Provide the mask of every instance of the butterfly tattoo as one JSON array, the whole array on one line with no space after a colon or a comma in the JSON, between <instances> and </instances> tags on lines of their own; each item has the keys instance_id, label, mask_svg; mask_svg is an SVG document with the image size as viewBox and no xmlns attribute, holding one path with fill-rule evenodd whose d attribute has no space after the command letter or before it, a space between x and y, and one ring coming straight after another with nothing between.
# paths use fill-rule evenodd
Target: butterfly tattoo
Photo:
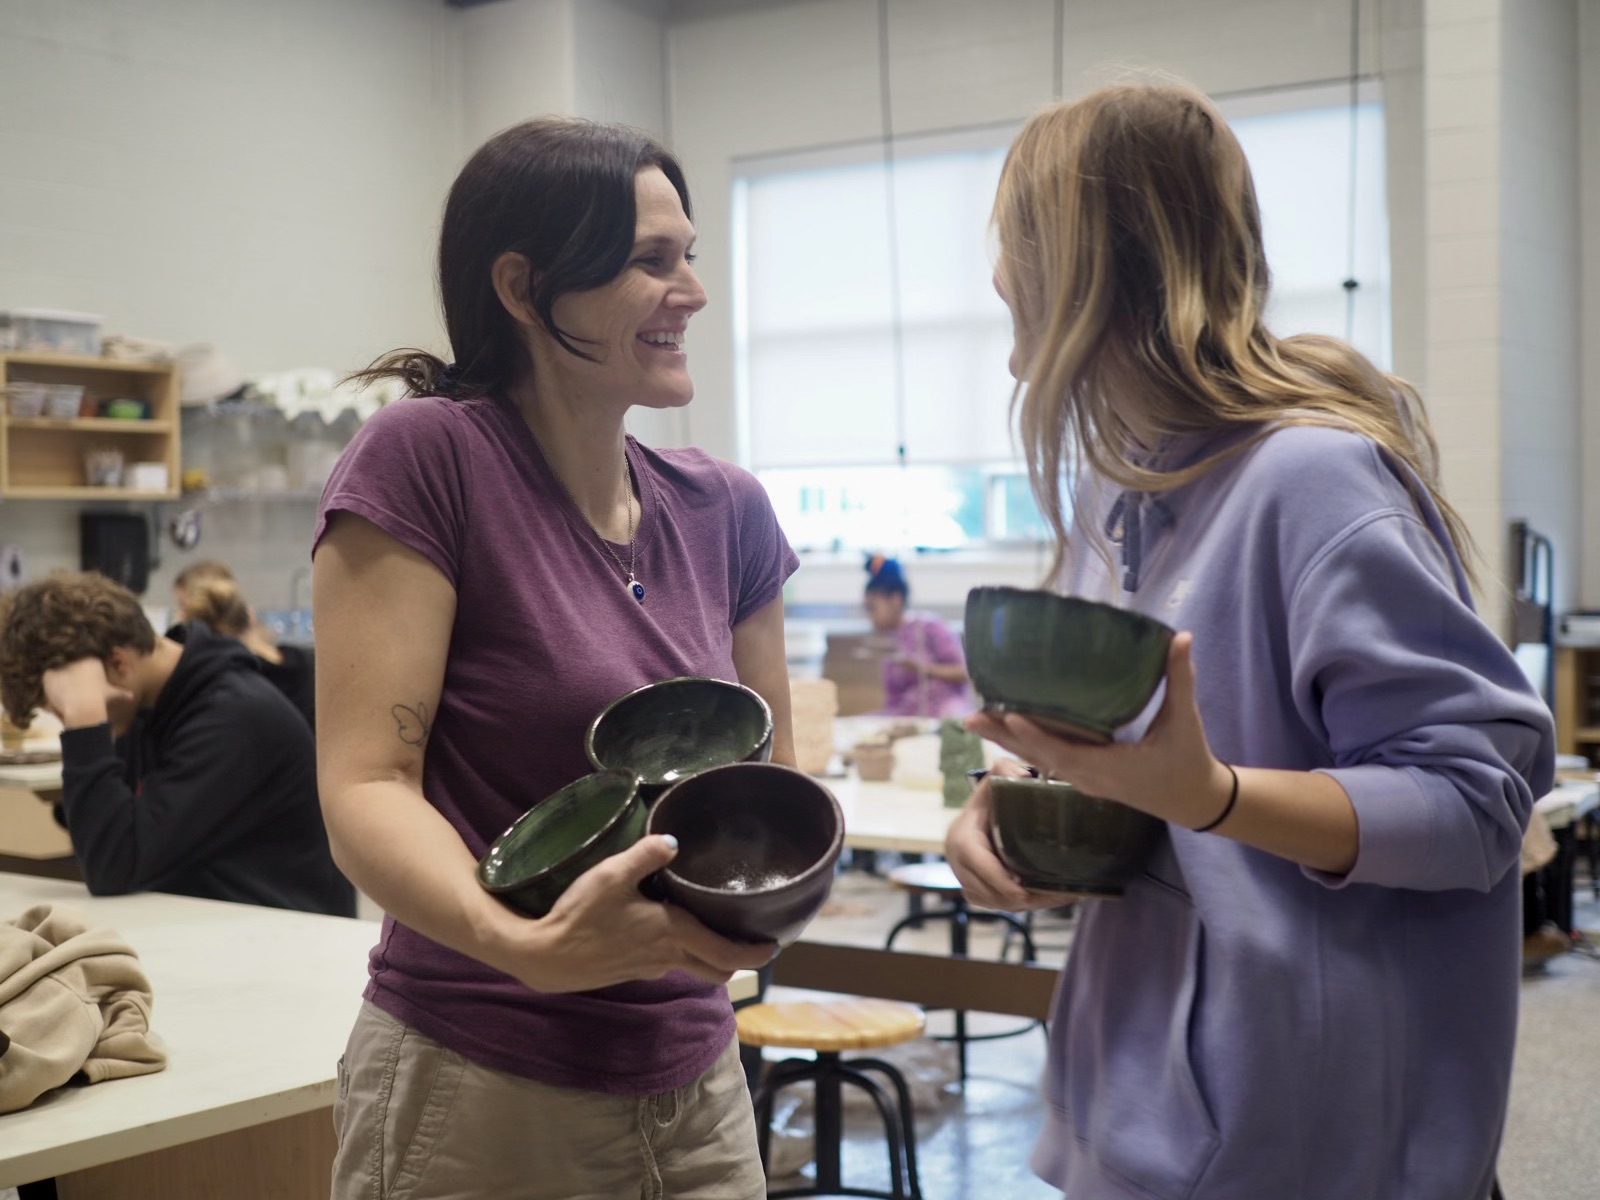
<instances>
[{"instance_id":1,"label":"butterfly tattoo","mask_svg":"<svg viewBox=\"0 0 1600 1200\"><path fill-rule=\"evenodd\" d=\"M420 702L414 707L398 703L391 708L391 714L396 719L400 739L408 745L419 746L424 745L429 733L429 715L425 702Z\"/></svg>"}]
</instances>

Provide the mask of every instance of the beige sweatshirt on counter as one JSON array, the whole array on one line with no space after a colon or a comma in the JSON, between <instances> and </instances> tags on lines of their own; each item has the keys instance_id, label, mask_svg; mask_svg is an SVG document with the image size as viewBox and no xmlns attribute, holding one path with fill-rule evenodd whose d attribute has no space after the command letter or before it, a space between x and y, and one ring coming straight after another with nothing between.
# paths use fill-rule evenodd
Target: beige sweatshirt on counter
<instances>
[{"instance_id":1,"label":"beige sweatshirt on counter","mask_svg":"<svg viewBox=\"0 0 1600 1200\"><path fill-rule=\"evenodd\" d=\"M163 1070L167 1056L150 1029L152 989L133 949L114 931L91 929L78 915L49 905L38 905L0 925L0 1114L25 1108L46 1092L79 1077L87 1084Z\"/></svg>"}]
</instances>

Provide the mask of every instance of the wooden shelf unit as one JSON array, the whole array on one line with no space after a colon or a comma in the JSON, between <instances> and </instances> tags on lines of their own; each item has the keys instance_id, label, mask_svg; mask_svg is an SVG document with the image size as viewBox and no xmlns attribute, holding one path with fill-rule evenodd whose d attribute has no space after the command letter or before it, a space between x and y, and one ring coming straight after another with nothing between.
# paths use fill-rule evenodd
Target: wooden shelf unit
<instances>
[{"instance_id":1,"label":"wooden shelf unit","mask_svg":"<svg viewBox=\"0 0 1600 1200\"><path fill-rule=\"evenodd\" d=\"M1582 755L1600 766L1600 645L1586 646L1565 645L1557 647L1556 664L1556 716L1558 749L1561 753Z\"/></svg>"},{"instance_id":2,"label":"wooden shelf unit","mask_svg":"<svg viewBox=\"0 0 1600 1200\"><path fill-rule=\"evenodd\" d=\"M178 373L173 365L127 362L92 357L31 353L0 353L0 389L13 381L83 385L87 404L110 398L135 398L148 402L152 416L147 420L19 418L7 414L0 418L0 496L21 499L102 500L160 500L178 497L181 471ZM121 450L126 470L137 462L163 462L167 466L168 488L159 492L120 487L98 487L87 484L84 454L97 449Z\"/></svg>"}]
</instances>

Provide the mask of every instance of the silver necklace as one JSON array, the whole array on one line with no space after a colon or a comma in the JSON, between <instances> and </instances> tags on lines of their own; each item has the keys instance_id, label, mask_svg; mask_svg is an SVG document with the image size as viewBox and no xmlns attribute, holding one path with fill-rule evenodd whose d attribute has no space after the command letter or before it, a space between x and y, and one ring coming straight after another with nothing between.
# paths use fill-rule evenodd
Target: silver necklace
<instances>
[{"instance_id":1,"label":"silver necklace","mask_svg":"<svg viewBox=\"0 0 1600 1200\"><path fill-rule=\"evenodd\" d=\"M552 469L552 473L573 505L583 517L606 552L625 575L625 587L638 603L644 603L646 592L644 585L635 576L636 547L633 507L634 502L631 467L624 451L624 461L628 530L629 561L625 566L610 543L590 521L558 474Z\"/></svg>"}]
</instances>

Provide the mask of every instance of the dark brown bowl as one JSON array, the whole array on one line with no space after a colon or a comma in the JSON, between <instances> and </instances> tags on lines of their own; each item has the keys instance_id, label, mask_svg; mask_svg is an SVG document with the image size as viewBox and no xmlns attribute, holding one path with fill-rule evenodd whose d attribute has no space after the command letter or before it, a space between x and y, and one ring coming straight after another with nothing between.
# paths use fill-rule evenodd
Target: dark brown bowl
<instances>
[{"instance_id":1,"label":"dark brown bowl","mask_svg":"<svg viewBox=\"0 0 1600 1200\"><path fill-rule=\"evenodd\" d=\"M656 878L666 899L686 909L713 930L737 941L790 943L826 902L843 842L844 814L830 791L808 775L788 767L769 763L737 763L704 771L669 787L650 811L647 833L675 835L680 847L677 859Z\"/></svg>"},{"instance_id":2,"label":"dark brown bowl","mask_svg":"<svg viewBox=\"0 0 1600 1200\"><path fill-rule=\"evenodd\" d=\"M1127 883L1141 872L1165 829L1165 822L1120 802L1088 794L1069 784L990 775L988 782L994 802L991 833L998 857L1023 885L1032 889L1106 896L1121 895Z\"/></svg>"}]
</instances>

